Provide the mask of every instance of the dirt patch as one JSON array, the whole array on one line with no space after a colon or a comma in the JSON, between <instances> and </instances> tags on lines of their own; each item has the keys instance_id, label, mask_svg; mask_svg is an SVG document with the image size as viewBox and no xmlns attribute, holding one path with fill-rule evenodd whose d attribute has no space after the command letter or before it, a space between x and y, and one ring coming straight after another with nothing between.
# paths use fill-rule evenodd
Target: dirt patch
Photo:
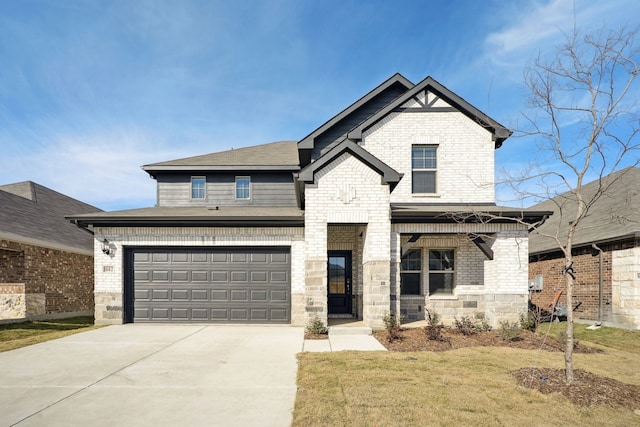
<instances>
[{"instance_id":1,"label":"dirt patch","mask_svg":"<svg viewBox=\"0 0 640 427\"><path fill-rule=\"evenodd\" d=\"M305 340L319 340L328 339L328 335L327 333L323 334L320 334L305 332L304 337Z\"/></svg>"},{"instance_id":2,"label":"dirt patch","mask_svg":"<svg viewBox=\"0 0 640 427\"><path fill-rule=\"evenodd\" d=\"M623 383L613 379L596 375L579 369L574 370L574 382L569 385L565 384L564 369L538 368L524 368L511 373L521 386L538 390L545 394L560 393L576 404L586 406L605 404L621 407L633 411L640 411L640 386ZM495 346L516 348L528 350L540 350L555 352L564 352L565 345L554 338L523 330L517 338L511 341L504 340L499 331L484 331L469 335L464 335L455 329L442 328L442 340L433 340L428 338L425 328L401 329L398 339L389 341L387 331L378 331L373 334L382 345L391 351L405 352L428 351L446 351L459 348L478 346ZM589 353L604 352L602 350L577 343L575 353Z\"/></svg>"}]
</instances>

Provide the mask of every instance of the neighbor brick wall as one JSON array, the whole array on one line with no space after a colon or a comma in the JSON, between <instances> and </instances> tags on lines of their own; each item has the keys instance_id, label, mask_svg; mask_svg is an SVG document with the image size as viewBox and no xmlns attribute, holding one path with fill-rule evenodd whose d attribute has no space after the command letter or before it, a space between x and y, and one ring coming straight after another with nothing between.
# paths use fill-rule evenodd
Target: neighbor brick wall
<instances>
[{"instance_id":1,"label":"neighbor brick wall","mask_svg":"<svg viewBox=\"0 0 640 427\"><path fill-rule=\"evenodd\" d=\"M44 295L44 313L34 314L47 314L71 312L92 311L94 306L93 289L94 276L93 271L93 260L92 256L4 240L0 241L0 282L17 282L25 284L26 297L40 295ZM16 250L21 252L1 250L2 247Z\"/></svg>"},{"instance_id":2,"label":"neighbor brick wall","mask_svg":"<svg viewBox=\"0 0 640 427\"><path fill-rule=\"evenodd\" d=\"M573 256L573 267L576 277L573 293L574 306L580 302L583 303L573 312L576 318L586 320L598 320L598 297L599 275L598 256L592 256L590 248ZM541 308L548 309L557 291L561 290L565 291L560 298L561 305L566 306L566 278L561 274L566 262L562 256L557 254L547 256L547 259L533 259L529 265L529 279L534 280L538 274L543 276L543 291L532 293L532 302ZM603 320L610 320L611 314L612 284L612 252L608 251L603 253Z\"/></svg>"}]
</instances>

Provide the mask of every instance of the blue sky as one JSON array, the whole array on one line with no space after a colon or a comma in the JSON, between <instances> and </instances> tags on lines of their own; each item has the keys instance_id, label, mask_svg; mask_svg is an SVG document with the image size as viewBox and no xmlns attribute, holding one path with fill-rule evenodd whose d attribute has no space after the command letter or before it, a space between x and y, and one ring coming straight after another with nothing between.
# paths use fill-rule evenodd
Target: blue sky
<instances>
[{"instance_id":1,"label":"blue sky","mask_svg":"<svg viewBox=\"0 0 640 427\"><path fill-rule=\"evenodd\" d=\"M578 0L524 1L520 0L316 1L298 0L64 1L0 0L0 184L31 180L108 211L155 205L155 182L139 167L145 164L270 142L299 139L397 71L416 83L429 75L502 123L511 127L524 104L523 68L535 54L549 52L575 23L581 28L640 24L640 3L636 0L609 0L605 2ZM496 169L519 166L533 149L532 140L511 138L496 153Z\"/></svg>"}]
</instances>

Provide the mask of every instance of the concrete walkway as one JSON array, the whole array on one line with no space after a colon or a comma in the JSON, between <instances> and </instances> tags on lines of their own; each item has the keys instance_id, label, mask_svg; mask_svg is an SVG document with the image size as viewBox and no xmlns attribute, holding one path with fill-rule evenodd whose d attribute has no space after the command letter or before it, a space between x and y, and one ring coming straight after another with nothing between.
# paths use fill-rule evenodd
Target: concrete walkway
<instances>
[{"instance_id":1,"label":"concrete walkway","mask_svg":"<svg viewBox=\"0 0 640 427\"><path fill-rule=\"evenodd\" d=\"M7 352L0 353L0 426L7 426L248 426L286 426L291 424L296 391L297 364L295 355L303 349L303 328L291 327L175 325L154 325L133 324L108 327Z\"/></svg>"},{"instance_id":2,"label":"concrete walkway","mask_svg":"<svg viewBox=\"0 0 640 427\"><path fill-rule=\"evenodd\" d=\"M304 343L303 351L308 352L324 352L349 350L362 351L386 351L386 348L376 339L371 334L371 329L366 327L352 326L341 327L332 325L329 329L328 339L318 340L305 340Z\"/></svg>"}]
</instances>

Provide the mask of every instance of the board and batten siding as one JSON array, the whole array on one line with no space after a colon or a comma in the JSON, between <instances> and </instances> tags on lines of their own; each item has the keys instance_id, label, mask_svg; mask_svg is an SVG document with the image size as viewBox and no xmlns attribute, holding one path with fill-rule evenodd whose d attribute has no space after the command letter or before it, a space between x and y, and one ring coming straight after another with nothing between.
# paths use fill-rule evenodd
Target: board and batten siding
<instances>
[{"instance_id":1,"label":"board and batten siding","mask_svg":"<svg viewBox=\"0 0 640 427\"><path fill-rule=\"evenodd\" d=\"M243 171L234 174L188 175L158 175L157 179L158 193L158 206L164 207L179 206L263 206L278 207L297 206L295 191L292 174L288 173L276 174L257 174ZM247 200L236 200L235 195L235 176L251 176L251 198ZM191 190L190 186L191 176L206 176L207 181L206 190L206 199L191 200Z\"/></svg>"}]
</instances>

